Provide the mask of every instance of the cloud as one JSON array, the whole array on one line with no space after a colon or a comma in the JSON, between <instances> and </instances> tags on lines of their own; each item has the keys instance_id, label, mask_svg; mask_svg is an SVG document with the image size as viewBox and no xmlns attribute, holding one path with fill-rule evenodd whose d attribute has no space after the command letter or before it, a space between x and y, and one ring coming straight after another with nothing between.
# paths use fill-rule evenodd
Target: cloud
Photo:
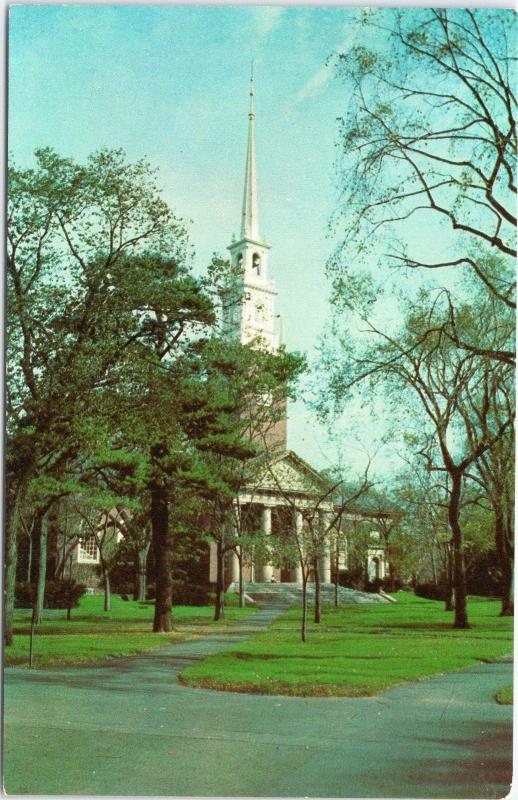
<instances>
[{"instance_id":1,"label":"cloud","mask_svg":"<svg viewBox=\"0 0 518 800\"><path fill-rule=\"evenodd\" d=\"M294 102L298 103L321 92L325 87L332 75L332 68L326 65L321 68L308 80L305 83L297 93L294 98Z\"/></svg>"},{"instance_id":2,"label":"cloud","mask_svg":"<svg viewBox=\"0 0 518 800\"><path fill-rule=\"evenodd\" d=\"M265 6L253 9L253 15L256 23L257 35L266 39L270 33L280 24L281 18L286 13L286 8L282 6Z\"/></svg>"},{"instance_id":3,"label":"cloud","mask_svg":"<svg viewBox=\"0 0 518 800\"><path fill-rule=\"evenodd\" d=\"M322 66L306 81L295 95L294 102L296 104L306 99L322 92L333 76L333 62L331 58L329 63ZM355 40L356 30L354 23L357 18L356 12L351 17L346 29L346 33L343 39L334 49L334 53L342 53L346 52L351 48ZM353 13L364 9L352 9Z\"/></svg>"}]
</instances>

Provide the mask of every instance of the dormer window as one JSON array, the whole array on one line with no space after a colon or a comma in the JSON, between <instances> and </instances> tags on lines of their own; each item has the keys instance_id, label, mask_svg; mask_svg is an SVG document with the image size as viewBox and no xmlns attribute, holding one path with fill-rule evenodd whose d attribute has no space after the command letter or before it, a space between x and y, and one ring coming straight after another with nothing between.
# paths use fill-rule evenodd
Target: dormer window
<instances>
[{"instance_id":1,"label":"dormer window","mask_svg":"<svg viewBox=\"0 0 518 800\"><path fill-rule=\"evenodd\" d=\"M252 260L252 266L255 273L259 276L260 276L261 272L261 259L259 254L254 252Z\"/></svg>"}]
</instances>

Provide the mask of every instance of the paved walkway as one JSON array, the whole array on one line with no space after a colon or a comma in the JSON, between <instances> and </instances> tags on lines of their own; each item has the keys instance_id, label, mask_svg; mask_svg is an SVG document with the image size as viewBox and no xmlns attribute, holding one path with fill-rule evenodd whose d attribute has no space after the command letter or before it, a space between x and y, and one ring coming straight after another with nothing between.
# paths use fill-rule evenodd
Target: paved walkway
<instances>
[{"instance_id":1,"label":"paved walkway","mask_svg":"<svg viewBox=\"0 0 518 800\"><path fill-rule=\"evenodd\" d=\"M500 706L493 701L493 692L512 680L511 663L479 664L464 671L400 687L374 698L294 698L225 693L179 686L175 676L195 660L233 646L241 638L269 623L282 609L267 608L240 625L207 638L168 647L151 654L117 660L99 667L35 670L5 669L5 721L4 780L8 794L249 796L499 798L508 794L511 772L512 707Z\"/></svg>"}]
</instances>

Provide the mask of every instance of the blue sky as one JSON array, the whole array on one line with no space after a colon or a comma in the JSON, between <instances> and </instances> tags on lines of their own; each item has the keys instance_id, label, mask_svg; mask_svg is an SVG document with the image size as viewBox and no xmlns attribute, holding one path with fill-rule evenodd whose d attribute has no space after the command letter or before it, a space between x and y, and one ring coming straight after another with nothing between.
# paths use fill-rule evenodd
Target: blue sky
<instances>
[{"instance_id":1,"label":"blue sky","mask_svg":"<svg viewBox=\"0 0 518 800\"><path fill-rule=\"evenodd\" d=\"M333 164L337 119L345 105L344 89L325 62L331 54L347 46L355 10L332 8L24 5L11 7L9 33L9 147L18 162L29 165L35 147L51 145L61 154L80 160L101 146L123 147L133 160L145 155L159 170L164 196L179 215L190 220L190 235L196 251L196 269L202 271L214 251L224 252L239 224L245 159L250 59L254 59L256 98L256 137L261 231L272 245L271 268L279 293L277 311L284 314L287 347L311 353L327 315L327 286L323 270L333 244L327 236L329 218L337 203ZM325 442L300 402L290 409L290 446L317 466L325 465Z\"/></svg>"}]
</instances>

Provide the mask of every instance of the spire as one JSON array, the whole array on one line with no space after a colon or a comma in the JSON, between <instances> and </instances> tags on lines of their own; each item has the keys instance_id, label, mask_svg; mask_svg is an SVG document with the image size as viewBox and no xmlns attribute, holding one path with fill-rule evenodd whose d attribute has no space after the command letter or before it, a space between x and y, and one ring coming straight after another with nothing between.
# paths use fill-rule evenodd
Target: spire
<instances>
[{"instance_id":1,"label":"spire","mask_svg":"<svg viewBox=\"0 0 518 800\"><path fill-rule=\"evenodd\" d=\"M249 120L248 142L243 200L241 235L242 238L250 238L254 240L258 240L258 219L257 196L256 173L255 147L254 134L254 104L253 61L251 66L250 89L250 103L248 116Z\"/></svg>"}]
</instances>

